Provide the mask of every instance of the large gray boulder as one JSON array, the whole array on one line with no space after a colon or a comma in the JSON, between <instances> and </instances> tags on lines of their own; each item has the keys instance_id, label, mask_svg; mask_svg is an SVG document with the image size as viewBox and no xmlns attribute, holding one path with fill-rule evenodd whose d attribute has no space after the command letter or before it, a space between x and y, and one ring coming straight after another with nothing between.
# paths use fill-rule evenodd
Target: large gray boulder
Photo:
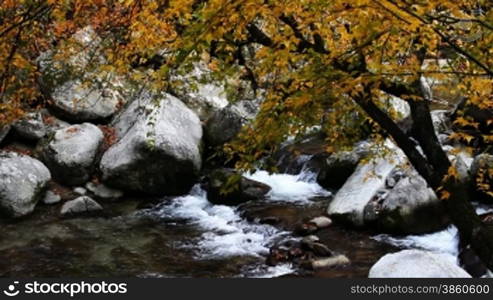
<instances>
[{"instance_id":1,"label":"large gray boulder","mask_svg":"<svg viewBox=\"0 0 493 300\"><path fill-rule=\"evenodd\" d=\"M363 162L359 164L355 171L348 179L338 192L330 203L328 209L328 214L339 220L358 226L364 226L364 210L367 204L372 200L379 190L385 187L386 179L397 166L405 161L404 154L399 151L395 146L391 148L395 150L395 154L385 158L377 158L373 159L369 162Z\"/></svg>"},{"instance_id":2,"label":"large gray boulder","mask_svg":"<svg viewBox=\"0 0 493 300\"><path fill-rule=\"evenodd\" d=\"M34 209L38 201L43 197L43 193L46 185L51 178L50 171L39 161L30 157L11 152L0 152L0 213L9 217L20 217L30 214Z\"/></svg>"},{"instance_id":3,"label":"large gray boulder","mask_svg":"<svg viewBox=\"0 0 493 300\"><path fill-rule=\"evenodd\" d=\"M89 123L85 123L80 125L74 125L57 130L54 135L42 143L40 154L43 160L51 171L55 179L62 183L69 185L77 185L82 184L88 181L93 170L97 153L104 137L102 131L95 125Z\"/></svg>"},{"instance_id":4,"label":"large gray boulder","mask_svg":"<svg viewBox=\"0 0 493 300\"><path fill-rule=\"evenodd\" d=\"M334 153L324 159L323 160L317 176L317 182L323 187L327 189L335 189L340 188L355 171L359 163L369 152L369 148L367 143L360 143L351 151L343 151Z\"/></svg>"},{"instance_id":5,"label":"large gray boulder","mask_svg":"<svg viewBox=\"0 0 493 300\"><path fill-rule=\"evenodd\" d=\"M53 111L61 118L71 121L80 122L104 119L108 118L118 111L124 100L117 87L113 86L116 83L110 81L111 79L92 78L87 81L77 80L70 80L55 88L51 95L53 101L52 106Z\"/></svg>"},{"instance_id":6,"label":"large gray boulder","mask_svg":"<svg viewBox=\"0 0 493 300\"><path fill-rule=\"evenodd\" d=\"M328 214L338 221L359 227L368 225L384 232L390 232L400 234L413 234L429 232L442 228L448 223L445 209L434 193L427 185L424 179L420 176L409 166L403 153L392 145L390 154L383 158L375 158L368 162L361 162L353 173L331 201L328 208Z\"/></svg>"},{"instance_id":7,"label":"large gray boulder","mask_svg":"<svg viewBox=\"0 0 493 300\"><path fill-rule=\"evenodd\" d=\"M103 181L110 186L127 191L138 192L148 194L160 194L177 195L185 193L191 188L196 181L201 167L201 150L202 128L198 117L178 99L168 94L156 95L144 93L123 111L117 119L114 125L119 139L102 157L100 168L103 174Z\"/></svg>"},{"instance_id":8,"label":"large gray boulder","mask_svg":"<svg viewBox=\"0 0 493 300\"><path fill-rule=\"evenodd\" d=\"M42 75L40 78L40 84L44 92L50 94L59 85L71 79L83 77L88 71L106 61L101 53L102 40L95 31L92 26L86 26L74 34L64 45L64 51L62 57L58 58L56 54L60 54L57 49L51 49L40 54L37 59L37 63Z\"/></svg>"},{"instance_id":9,"label":"large gray boulder","mask_svg":"<svg viewBox=\"0 0 493 300\"><path fill-rule=\"evenodd\" d=\"M40 84L43 90L52 100L50 108L56 115L62 119L74 122L94 121L108 118L115 114L124 103L131 92L131 85L119 75L99 69L105 62L102 40L91 26L87 26L77 32L66 42L64 55L64 59L57 58L57 49L50 50L40 55L38 62L42 75L40 79Z\"/></svg>"},{"instance_id":10,"label":"large gray boulder","mask_svg":"<svg viewBox=\"0 0 493 300\"><path fill-rule=\"evenodd\" d=\"M373 198L367 204L364 209L364 223L371 225L381 231L388 232L393 232L403 234L415 234L429 232L441 229L449 222L443 202L439 200L431 188L428 187L426 181L413 170L404 170L397 168L389 175L386 181L386 186L377 192Z\"/></svg>"},{"instance_id":11,"label":"large gray boulder","mask_svg":"<svg viewBox=\"0 0 493 300\"><path fill-rule=\"evenodd\" d=\"M202 121L206 121L216 112L226 107L229 103L226 96L226 90L222 81L214 80L211 76L211 72L205 63L202 62L194 64L192 71L185 74L174 75L171 80L179 83L173 85L173 94L175 95L197 114Z\"/></svg>"},{"instance_id":12,"label":"large gray boulder","mask_svg":"<svg viewBox=\"0 0 493 300\"><path fill-rule=\"evenodd\" d=\"M181 93L179 96L182 101L192 110L197 114L202 121L208 120L213 114L227 106L229 102L226 98L225 91L222 87L209 83L207 84L200 84L197 88L197 90L189 90L185 93Z\"/></svg>"},{"instance_id":13,"label":"large gray boulder","mask_svg":"<svg viewBox=\"0 0 493 300\"><path fill-rule=\"evenodd\" d=\"M47 128L43 120L42 114L39 111L34 113L29 113L20 120L14 123L13 126L15 133L22 138L32 141L37 141L45 136L47 132Z\"/></svg>"},{"instance_id":14,"label":"large gray boulder","mask_svg":"<svg viewBox=\"0 0 493 300\"><path fill-rule=\"evenodd\" d=\"M258 111L258 102L243 100L229 105L217 112L213 114L211 118L206 122L205 131L206 142L211 146L220 146L233 139L240 131L245 124L254 119Z\"/></svg>"},{"instance_id":15,"label":"large gray boulder","mask_svg":"<svg viewBox=\"0 0 493 300\"><path fill-rule=\"evenodd\" d=\"M368 277L371 278L470 278L471 276L464 270L454 263L455 258L447 254L441 254L420 250L404 250L399 252L385 255L370 269Z\"/></svg>"}]
</instances>

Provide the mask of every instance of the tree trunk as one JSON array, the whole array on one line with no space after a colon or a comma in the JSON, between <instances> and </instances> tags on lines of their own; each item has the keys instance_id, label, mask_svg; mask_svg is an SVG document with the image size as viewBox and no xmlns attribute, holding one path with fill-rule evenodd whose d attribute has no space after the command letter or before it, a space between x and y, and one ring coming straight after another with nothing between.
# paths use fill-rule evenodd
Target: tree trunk
<instances>
[{"instance_id":1,"label":"tree trunk","mask_svg":"<svg viewBox=\"0 0 493 300\"><path fill-rule=\"evenodd\" d=\"M461 241L465 244L470 244L471 247L481 260L490 270L493 270L493 227L484 224L476 213L474 208L469 201L469 196L466 187L460 182L451 179L445 183L444 188L450 193L450 197L446 200L445 200L447 212L451 219L454 225L458 228Z\"/></svg>"},{"instance_id":2,"label":"tree trunk","mask_svg":"<svg viewBox=\"0 0 493 300\"><path fill-rule=\"evenodd\" d=\"M417 150L417 145L397 125L393 120L372 101L372 96L369 89L365 89L364 92L354 98L361 108L387 132L406 155L413 166L439 197L444 190L448 192L449 196L446 200L445 207L454 225L458 228L461 241L471 245L476 254L489 269L493 270L493 227L483 223L471 203L466 184L453 177L446 177L451 164L446 154L442 148L435 133L427 101L420 101L411 103L413 122L413 130L424 155Z\"/></svg>"}]
</instances>

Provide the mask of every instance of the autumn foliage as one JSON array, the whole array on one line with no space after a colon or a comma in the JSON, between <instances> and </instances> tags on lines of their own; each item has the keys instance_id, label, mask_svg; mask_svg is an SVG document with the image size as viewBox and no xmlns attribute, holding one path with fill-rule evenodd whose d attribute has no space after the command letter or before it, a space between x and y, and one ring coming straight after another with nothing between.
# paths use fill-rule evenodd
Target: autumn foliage
<instances>
[{"instance_id":1,"label":"autumn foliage","mask_svg":"<svg viewBox=\"0 0 493 300\"><path fill-rule=\"evenodd\" d=\"M50 98L39 86L42 74L37 59L43 52L50 50L56 52L57 59L67 59L77 48L71 36L78 30L89 25L100 35L104 62L92 67L91 72L110 72L127 76L151 89L171 91L180 84L177 75L188 73L199 60L206 63L216 79L237 76L248 81L258 96L264 99L258 118L226 150L240 157L237 167L252 168L263 157L274 152L287 137L303 135L314 126L321 126L332 150L350 146L361 137L361 127L371 126L370 135L375 141L383 141L382 132L391 137L406 154L414 167L433 189L450 201L450 211L464 238L475 240L471 229L482 226L471 206L460 201L466 193L452 178L454 167L442 149L434 132L430 112L433 105L454 105L462 101L464 105L454 118L455 131L451 138L469 147L468 151L475 154L488 150L493 141L492 119L476 119L471 110L490 113L493 109L493 3L489 0L175 0L159 1L141 0L3 0L0 5L0 125L12 122L26 110L47 102ZM399 125L399 113L389 104L392 97L400 97L410 104L414 137L410 137ZM483 190L492 188L484 178L491 177L490 170L477 182ZM493 252L493 247L479 255L484 258ZM467 211L465 219L457 211ZM487 264L493 267L493 258Z\"/></svg>"}]
</instances>

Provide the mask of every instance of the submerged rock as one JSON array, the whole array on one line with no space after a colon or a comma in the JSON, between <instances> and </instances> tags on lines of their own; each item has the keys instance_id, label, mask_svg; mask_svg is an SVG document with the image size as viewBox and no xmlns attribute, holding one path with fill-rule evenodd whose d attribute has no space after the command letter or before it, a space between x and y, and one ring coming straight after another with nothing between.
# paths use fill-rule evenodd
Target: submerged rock
<instances>
[{"instance_id":1,"label":"submerged rock","mask_svg":"<svg viewBox=\"0 0 493 300\"><path fill-rule=\"evenodd\" d=\"M469 245L461 249L458 257L460 262L460 266L468 273L475 278L479 278L486 275L488 273L488 269L486 266L476 254L474 250Z\"/></svg>"},{"instance_id":2,"label":"submerged rock","mask_svg":"<svg viewBox=\"0 0 493 300\"><path fill-rule=\"evenodd\" d=\"M299 174L304 170L308 170L316 174L320 173L324 164L324 160L328 157L327 148L327 144L325 135L319 132L297 141L292 141L281 147L277 152L272 155L272 158L279 173L283 173L295 175Z\"/></svg>"},{"instance_id":3,"label":"submerged rock","mask_svg":"<svg viewBox=\"0 0 493 300\"><path fill-rule=\"evenodd\" d=\"M41 198L46 185L51 178L49 170L39 161L30 157L11 152L0 152L0 213L10 217L20 217L30 214L34 209L37 203Z\"/></svg>"},{"instance_id":4,"label":"submerged rock","mask_svg":"<svg viewBox=\"0 0 493 300\"><path fill-rule=\"evenodd\" d=\"M419 250L404 250L399 252L385 255L370 269L368 277L371 278L468 278L472 277L466 271L462 269L453 262L454 257L446 254L439 254L427 251Z\"/></svg>"},{"instance_id":5,"label":"submerged rock","mask_svg":"<svg viewBox=\"0 0 493 300\"><path fill-rule=\"evenodd\" d=\"M89 179L94 167L97 152L104 138L102 131L95 125L89 123L85 123L80 125L74 125L56 131L55 134L42 144L40 150L42 159L50 169L55 179L62 183L73 185L83 184Z\"/></svg>"},{"instance_id":6,"label":"submerged rock","mask_svg":"<svg viewBox=\"0 0 493 300\"><path fill-rule=\"evenodd\" d=\"M83 196L64 203L60 211L61 215L65 216L88 215L96 213L102 211L103 209L101 205L89 197Z\"/></svg>"},{"instance_id":7,"label":"submerged rock","mask_svg":"<svg viewBox=\"0 0 493 300\"><path fill-rule=\"evenodd\" d=\"M325 245L321 243L317 242L309 242L305 240L303 240L301 244L304 249L311 251L317 256L324 257L332 256L333 252Z\"/></svg>"},{"instance_id":8,"label":"submerged rock","mask_svg":"<svg viewBox=\"0 0 493 300\"><path fill-rule=\"evenodd\" d=\"M303 239L301 241L302 246L304 244L316 242L320 241L320 238L318 236L314 235L310 235L303 237Z\"/></svg>"},{"instance_id":9,"label":"submerged rock","mask_svg":"<svg viewBox=\"0 0 493 300\"><path fill-rule=\"evenodd\" d=\"M236 205L252 200L258 200L264 198L271 189L268 185L257 181L246 178L229 169L217 169L210 173L208 177L207 192L207 197L210 202L215 204ZM226 186L229 180L236 175L238 181L237 186L232 186L233 190L226 193L221 189Z\"/></svg>"},{"instance_id":10,"label":"submerged rock","mask_svg":"<svg viewBox=\"0 0 493 300\"><path fill-rule=\"evenodd\" d=\"M307 223L300 223L295 226L294 232L299 235L303 236L307 236L311 235L320 229L314 224L309 222Z\"/></svg>"},{"instance_id":11,"label":"submerged rock","mask_svg":"<svg viewBox=\"0 0 493 300\"><path fill-rule=\"evenodd\" d=\"M188 192L198 178L198 174L202 164L201 155L202 126L198 117L178 99L168 94L156 95L145 93L137 99L124 111L118 117L114 125L119 139L102 157L100 166L105 184L125 191L138 192L157 195L180 195Z\"/></svg>"}]
</instances>

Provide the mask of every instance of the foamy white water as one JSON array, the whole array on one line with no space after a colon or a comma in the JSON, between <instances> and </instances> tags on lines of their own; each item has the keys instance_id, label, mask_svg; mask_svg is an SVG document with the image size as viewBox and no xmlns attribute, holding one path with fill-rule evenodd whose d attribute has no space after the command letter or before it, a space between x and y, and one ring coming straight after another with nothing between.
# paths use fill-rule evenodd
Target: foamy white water
<instances>
[{"instance_id":1,"label":"foamy white water","mask_svg":"<svg viewBox=\"0 0 493 300\"><path fill-rule=\"evenodd\" d=\"M280 174L270 174L266 171L261 170L254 173L247 173L243 175L250 179L258 181L269 185L272 189L267 196L268 199L275 201L279 201L297 203L309 203L311 198L319 196L331 196L330 192L322 188L316 181L316 175L309 172L302 172L298 175Z\"/></svg>"},{"instance_id":2,"label":"foamy white water","mask_svg":"<svg viewBox=\"0 0 493 300\"><path fill-rule=\"evenodd\" d=\"M263 265L259 266L253 270L251 271L247 271L244 275L243 273L242 277L255 278L273 278L278 277L289 274L292 274L294 271L292 264L287 263L285 264L281 264L274 266L269 266Z\"/></svg>"},{"instance_id":3,"label":"foamy white water","mask_svg":"<svg viewBox=\"0 0 493 300\"><path fill-rule=\"evenodd\" d=\"M477 202L473 202L473 206L474 205L476 209L476 213L479 214L479 215L493 212L493 205L489 205Z\"/></svg>"},{"instance_id":4,"label":"foamy white water","mask_svg":"<svg viewBox=\"0 0 493 300\"><path fill-rule=\"evenodd\" d=\"M252 224L241 218L236 208L222 205L213 205L207 200L206 192L196 185L189 195L175 198L168 204L159 207L158 211L154 213L163 218L180 219L185 220L191 224L197 226L205 232L197 240L183 247L194 248L199 259L215 259L238 256L259 256L268 254L270 246L275 242L289 236L288 232L281 231L274 227L269 225L260 224Z\"/></svg>"},{"instance_id":5,"label":"foamy white water","mask_svg":"<svg viewBox=\"0 0 493 300\"><path fill-rule=\"evenodd\" d=\"M381 234L372 238L378 241L387 243L403 249L421 249L444 254L449 254L452 260L456 263L459 252L459 237L457 228L453 225L450 225L449 227L441 231L433 233L420 235L411 235L403 237L395 237L385 234Z\"/></svg>"},{"instance_id":6,"label":"foamy white water","mask_svg":"<svg viewBox=\"0 0 493 300\"><path fill-rule=\"evenodd\" d=\"M207 199L206 192L197 184L188 195L175 198L160 205L149 213L161 218L173 220L184 220L188 224L196 227L203 232L200 237L180 246L194 250L197 259L222 259L230 257L243 256L261 257L267 255L271 246L280 241L291 237L289 233L278 229L270 225L251 223L241 217L236 207L211 204ZM269 185L272 189L267 196L268 200L301 203L310 203L310 199L317 196L327 196L331 194L316 183L316 175L309 172L303 172L299 175L277 174L270 174L265 171L258 171L253 174L244 174L249 178ZM273 267L269 267L261 264L246 272L247 277L276 277L295 272L291 264L283 264Z\"/></svg>"},{"instance_id":7,"label":"foamy white water","mask_svg":"<svg viewBox=\"0 0 493 300\"><path fill-rule=\"evenodd\" d=\"M411 235L403 237L396 237L385 234L381 234L373 237L375 240L396 246L397 247L407 249L420 249L432 251L438 253L449 254L454 263L458 263L459 247L459 235L457 227L453 225L451 225L444 230L433 233L420 235ZM476 214L481 214L493 212L493 206L477 203L473 203L476 209Z\"/></svg>"}]
</instances>

